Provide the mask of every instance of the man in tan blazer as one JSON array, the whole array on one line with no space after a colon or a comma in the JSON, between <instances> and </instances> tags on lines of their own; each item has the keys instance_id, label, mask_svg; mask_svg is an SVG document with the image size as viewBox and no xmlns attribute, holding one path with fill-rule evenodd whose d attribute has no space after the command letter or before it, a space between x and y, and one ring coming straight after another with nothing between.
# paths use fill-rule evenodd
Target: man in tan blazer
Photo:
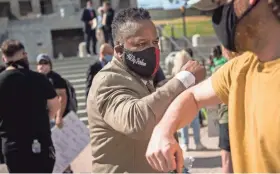
<instances>
[{"instance_id":1,"label":"man in tan blazer","mask_svg":"<svg viewBox=\"0 0 280 174\"><path fill-rule=\"evenodd\" d=\"M123 173L127 172L131 173L138 172L138 173L155 172L148 164L145 158L146 149L152 132L155 126L162 117L166 109L176 96L205 77L205 70L198 62L190 60L177 75L163 86L155 91L152 80L159 67L159 59L158 38L156 28L150 18L149 12L141 8L129 8L119 12L115 18L112 26L114 39L115 43L113 60L104 67L95 77L88 96L87 105L87 109L89 120L93 161L93 167L92 172L97 173L113 173L111 172Z\"/></svg>"}]
</instances>

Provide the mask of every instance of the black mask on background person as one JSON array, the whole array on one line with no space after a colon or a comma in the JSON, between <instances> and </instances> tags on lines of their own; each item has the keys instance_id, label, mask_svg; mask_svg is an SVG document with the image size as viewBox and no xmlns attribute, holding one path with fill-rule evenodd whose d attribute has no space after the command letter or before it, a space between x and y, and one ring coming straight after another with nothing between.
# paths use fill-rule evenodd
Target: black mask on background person
<instances>
[{"instance_id":1,"label":"black mask on background person","mask_svg":"<svg viewBox=\"0 0 280 174\"><path fill-rule=\"evenodd\" d=\"M242 15L239 19L235 12L234 8L234 4L235 0L233 0L228 4L224 4L226 5L221 6L215 10L212 17L212 21L213 27L219 40L220 40L223 46L230 51L237 52L236 47L235 38L237 25L256 5L259 1L259 0L256 1L254 5L250 6Z\"/></svg>"},{"instance_id":2,"label":"black mask on background person","mask_svg":"<svg viewBox=\"0 0 280 174\"><path fill-rule=\"evenodd\" d=\"M15 68L20 68L20 67L25 69L29 69L29 62L27 57L21 59L20 60L8 62L7 61L6 66L13 66Z\"/></svg>"},{"instance_id":3,"label":"black mask on background person","mask_svg":"<svg viewBox=\"0 0 280 174\"><path fill-rule=\"evenodd\" d=\"M133 52L128 50L124 48L123 56L123 60L125 64L129 69L137 74L142 77L148 79L153 77L156 73L159 67L160 55L160 50L154 47L150 47L141 51Z\"/></svg>"}]
</instances>

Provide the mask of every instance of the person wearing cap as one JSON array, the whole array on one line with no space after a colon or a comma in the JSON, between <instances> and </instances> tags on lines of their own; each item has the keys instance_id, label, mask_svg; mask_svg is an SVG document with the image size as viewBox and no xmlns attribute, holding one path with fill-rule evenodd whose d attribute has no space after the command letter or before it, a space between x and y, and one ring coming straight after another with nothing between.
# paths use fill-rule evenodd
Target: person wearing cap
<instances>
[{"instance_id":1,"label":"person wearing cap","mask_svg":"<svg viewBox=\"0 0 280 174\"><path fill-rule=\"evenodd\" d=\"M52 70L52 62L50 57L46 54L39 54L37 57L37 70L38 72L43 74L46 75L46 76L52 84L59 98L60 104L60 108L57 113L56 115L55 122L56 125L61 128L63 124L62 122L62 118L69 112L67 109L67 86L66 82L59 74Z\"/></svg>"},{"instance_id":2,"label":"person wearing cap","mask_svg":"<svg viewBox=\"0 0 280 174\"><path fill-rule=\"evenodd\" d=\"M63 117L65 117L69 112L70 111L68 105L67 85L66 81L57 73L53 70L52 60L51 59L49 55L45 54L39 54L37 57L37 71L40 73L44 74L49 80L53 86L58 96L60 104L60 107L55 117L55 124L58 128L62 128L63 126ZM73 173L73 172L70 166L68 166L64 172L65 173ZM51 119L52 126L54 125L52 120Z\"/></svg>"},{"instance_id":3,"label":"person wearing cap","mask_svg":"<svg viewBox=\"0 0 280 174\"><path fill-rule=\"evenodd\" d=\"M230 51L237 52L242 54L229 61L214 73L211 77L199 84L185 91L176 98L169 107L161 120L154 130L148 147L146 153L146 157L150 165L155 169L162 171L167 171L177 169L179 173L182 171L183 161L182 151L173 136L176 131L192 121L199 109L206 106L224 103L228 105L228 118L230 143L233 167L233 171L237 173L247 173L251 172L264 173L276 173L280 172L280 152L279 148L280 140L280 123L279 119L280 115L280 81L278 77L280 76L280 47L279 43L280 37L279 33L280 27L280 2L275 0L240 0L224 1L200 0L192 0L187 2L188 6L192 6L202 9L210 10L214 8L212 20L213 26L216 33L223 46Z\"/></svg>"}]
</instances>

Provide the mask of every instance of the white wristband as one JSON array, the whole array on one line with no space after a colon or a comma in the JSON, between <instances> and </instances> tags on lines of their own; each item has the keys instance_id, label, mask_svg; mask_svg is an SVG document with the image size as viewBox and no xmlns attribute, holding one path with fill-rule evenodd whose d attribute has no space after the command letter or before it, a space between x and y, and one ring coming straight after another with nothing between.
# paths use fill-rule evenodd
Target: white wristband
<instances>
[{"instance_id":1,"label":"white wristband","mask_svg":"<svg viewBox=\"0 0 280 174\"><path fill-rule=\"evenodd\" d=\"M186 88L190 88L189 87L195 84L195 76L190 72L186 71L182 71L178 73L177 73L175 77L176 78L183 83L183 84Z\"/></svg>"}]
</instances>

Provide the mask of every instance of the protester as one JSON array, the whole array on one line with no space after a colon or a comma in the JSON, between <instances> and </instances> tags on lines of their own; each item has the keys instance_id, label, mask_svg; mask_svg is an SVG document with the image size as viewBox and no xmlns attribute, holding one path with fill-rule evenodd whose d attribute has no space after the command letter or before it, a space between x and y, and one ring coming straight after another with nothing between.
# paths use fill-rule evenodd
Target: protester
<instances>
[{"instance_id":1,"label":"protester","mask_svg":"<svg viewBox=\"0 0 280 174\"><path fill-rule=\"evenodd\" d=\"M240 52L248 51L230 61L223 66L208 79L202 83L195 86L184 92L177 98L174 101L167 110L164 117L154 130L146 155L151 166L156 169L162 171L168 171L177 168L179 173L183 164L182 152L178 144L173 137L173 133L178 129L191 122L194 118L199 108L209 105L219 104L223 102L228 105L230 143L233 167L233 171L237 173L257 172L260 173L275 173L280 172L280 162L279 149L280 137L278 116L280 112L279 102L280 94L279 90L280 82L277 77L279 77L280 59L280 51L279 44L280 36L278 33L280 28L279 17L279 1L259 0L244 0L240 1L233 1L226 3L214 10L213 17L213 25L217 35L224 47L230 51ZM219 5L210 1L204 1L199 1L195 4L198 8L203 9L203 5L209 5L206 7L213 7Z\"/></svg>"},{"instance_id":2,"label":"protester","mask_svg":"<svg viewBox=\"0 0 280 174\"><path fill-rule=\"evenodd\" d=\"M59 102L56 94L52 86L45 76L30 70L27 56L23 44L16 40L7 40L2 43L1 50L3 54L3 59L6 65L6 70L0 73L0 108L1 112L0 121L0 134L3 147L2 148L5 162L10 173L52 173L55 161L55 154L51 136L49 120L55 116L59 107Z\"/></svg>"},{"instance_id":3,"label":"protester","mask_svg":"<svg viewBox=\"0 0 280 174\"><path fill-rule=\"evenodd\" d=\"M103 7L99 7L98 10L97 22L97 26L96 37L98 42L98 46L99 44L100 46L105 43L105 39L104 34L102 21L103 21L104 10Z\"/></svg>"},{"instance_id":4,"label":"protester","mask_svg":"<svg viewBox=\"0 0 280 174\"><path fill-rule=\"evenodd\" d=\"M93 63L90 64L88 70L87 69L86 87L86 97L87 99L90 88L92 85L92 83L93 79L98 72L109 62L111 61L114 53L113 47L112 49L111 45L105 43L101 45L100 50L99 60L94 60Z\"/></svg>"},{"instance_id":5,"label":"protester","mask_svg":"<svg viewBox=\"0 0 280 174\"><path fill-rule=\"evenodd\" d=\"M129 8L120 11L114 19L112 26L113 37L115 42L114 52L114 56L111 62L104 67L95 77L87 99L87 108L92 147L93 163L92 169L94 173L135 173L156 172L148 164L145 158L145 153L152 130L161 118L166 109L175 97L187 88L205 78L205 69L195 61L189 61L176 76L160 88L155 91L152 80L159 67L159 60L158 37L156 28L152 21L148 11L141 8Z\"/></svg>"},{"instance_id":6,"label":"protester","mask_svg":"<svg viewBox=\"0 0 280 174\"><path fill-rule=\"evenodd\" d=\"M114 18L115 12L112 8L111 5L111 3L107 1L104 1L103 4L103 8L105 13L103 17L103 27L105 39L105 42L111 44L114 48L114 43L112 35L112 28L111 26Z\"/></svg>"},{"instance_id":7,"label":"protester","mask_svg":"<svg viewBox=\"0 0 280 174\"><path fill-rule=\"evenodd\" d=\"M174 66L172 71L174 76L175 75L176 75L187 62L192 59L191 55L188 53L189 51L192 55L192 51L189 48L187 53L187 51L183 50L177 53L174 60ZM193 133L194 141L196 146L195 149L198 150L204 150L207 148L203 146L200 140L200 128L199 115L199 111L197 115L197 116L190 124L193 129ZM186 126L180 130L181 134L181 136L182 144L180 144L181 148L185 151L188 151L189 149L189 135L188 131L189 127L188 125Z\"/></svg>"},{"instance_id":8,"label":"protester","mask_svg":"<svg viewBox=\"0 0 280 174\"><path fill-rule=\"evenodd\" d=\"M211 55L212 59L212 63L210 67L210 69L212 73L216 71L216 68L221 66L225 64L227 61L227 60L222 54L222 49L220 45L217 46L212 49Z\"/></svg>"},{"instance_id":9,"label":"protester","mask_svg":"<svg viewBox=\"0 0 280 174\"><path fill-rule=\"evenodd\" d=\"M63 124L62 118L69 112L67 109L67 87L66 82L59 74L54 71L53 71L51 58L46 54L39 54L37 57L37 71L40 73L44 74L49 80L53 86L59 98L60 104L60 108L57 113L55 118L55 122L57 126L61 128Z\"/></svg>"},{"instance_id":10,"label":"protester","mask_svg":"<svg viewBox=\"0 0 280 174\"><path fill-rule=\"evenodd\" d=\"M93 6L92 1L88 0L90 1L87 1L87 6L83 11L81 19L84 23L84 29L86 40L86 49L89 57L91 54L90 47L90 43L92 40L92 51L95 56L97 54L96 47L97 40L96 37L96 27L95 25L94 27L94 22L96 26L96 12L93 8Z\"/></svg>"}]
</instances>

